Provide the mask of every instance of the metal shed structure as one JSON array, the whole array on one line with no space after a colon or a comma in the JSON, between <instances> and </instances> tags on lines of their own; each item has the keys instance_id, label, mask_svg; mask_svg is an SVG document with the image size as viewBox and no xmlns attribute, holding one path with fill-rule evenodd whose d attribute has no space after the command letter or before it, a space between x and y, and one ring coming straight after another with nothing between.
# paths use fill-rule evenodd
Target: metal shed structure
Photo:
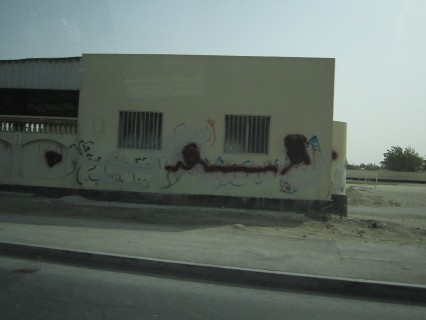
<instances>
[{"instance_id":1,"label":"metal shed structure","mask_svg":"<svg viewBox=\"0 0 426 320\"><path fill-rule=\"evenodd\" d=\"M79 92L81 85L80 77L81 63L81 57L73 57L71 58L37 59L9 60L0 61L0 114L5 115L39 116L54 117L77 117L78 109Z\"/></svg>"}]
</instances>

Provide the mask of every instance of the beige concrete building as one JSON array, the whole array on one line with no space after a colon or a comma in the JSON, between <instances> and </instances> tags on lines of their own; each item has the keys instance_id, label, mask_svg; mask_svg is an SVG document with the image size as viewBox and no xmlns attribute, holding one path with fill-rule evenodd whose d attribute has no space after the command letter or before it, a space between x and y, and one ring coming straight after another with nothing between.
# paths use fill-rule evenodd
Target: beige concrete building
<instances>
[{"instance_id":1,"label":"beige concrete building","mask_svg":"<svg viewBox=\"0 0 426 320\"><path fill-rule=\"evenodd\" d=\"M6 186L17 185L64 188L86 194L93 192L126 200L162 203L208 204L226 206L239 206L310 210L328 205L332 192L332 177L338 176L332 168L332 154L338 155L334 161L345 163L346 126L336 145L333 136L334 59L302 58L158 55L84 54L82 58L4 61L0 65L0 110L2 127L0 133L0 184ZM333 153L333 143L343 150ZM345 194L340 185L336 194ZM47 82L46 77L57 80Z\"/></svg>"}]
</instances>

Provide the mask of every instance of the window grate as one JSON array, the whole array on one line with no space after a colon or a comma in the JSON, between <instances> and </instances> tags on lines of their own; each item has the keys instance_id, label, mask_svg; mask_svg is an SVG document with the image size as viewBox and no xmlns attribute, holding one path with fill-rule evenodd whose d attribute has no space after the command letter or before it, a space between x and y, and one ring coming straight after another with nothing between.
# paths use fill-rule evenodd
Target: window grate
<instances>
[{"instance_id":1,"label":"window grate","mask_svg":"<svg viewBox=\"0 0 426 320\"><path fill-rule=\"evenodd\" d=\"M225 144L224 149L225 153L243 153L266 154L268 153L269 139L270 116L233 115L225 115Z\"/></svg>"},{"instance_id":2,"label":"window grate","mask_svg":"<svg viewBox=\"0 0 426 320\"><path fill-rule=\"evenodd\" d=\"M142 149L148 149L159 150L161 149L162 127L163 114L155 112L122 111L120 111L119 118L119 135L118 146L119 148Z\"/></svg>"}]
</instances>

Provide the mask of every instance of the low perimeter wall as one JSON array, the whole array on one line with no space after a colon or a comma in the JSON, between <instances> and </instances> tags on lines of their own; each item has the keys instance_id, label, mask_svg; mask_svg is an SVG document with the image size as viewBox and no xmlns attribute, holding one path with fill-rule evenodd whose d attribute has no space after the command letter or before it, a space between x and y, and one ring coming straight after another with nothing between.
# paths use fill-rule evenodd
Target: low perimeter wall
<instances>
[{"instance_id":1,"label":"low perimeter wall","mask_svg":"<svg viewBox=\"0 0 426 320\"><path fill-rule=\"evenodd\" d=\"M377 170L373 171L367 170L347 170L346 173L347 180L375 180L381 181L398 182L426 183L426 172L400 172L384 170Z\"/></svg>"},{"instance_id":2,"label":"low perimeter wall","mask_svg":"<svg viewBox=\"0 0 426 320\"><path fill-rule=\"evenodd\" d=\"M62 188L34 186L10 185L0 184L0 191L13 192L21 192L32 193L38 196L59 197L70 195L79 195L92 200L107 201L126 202L144 204L172 205L189 206L204 206L222 208L238 208L243 209L266 210L301 213L310 218L315 220L328 221L332 214L337 214L342 216L347 214L340 212L342 205L342 199L346 205L346 196L334 195L331 201L298 200L282 199L275 199L248 197L222 196L171 194L163 194L132 192Z\"/></svg>"}]
</instances>

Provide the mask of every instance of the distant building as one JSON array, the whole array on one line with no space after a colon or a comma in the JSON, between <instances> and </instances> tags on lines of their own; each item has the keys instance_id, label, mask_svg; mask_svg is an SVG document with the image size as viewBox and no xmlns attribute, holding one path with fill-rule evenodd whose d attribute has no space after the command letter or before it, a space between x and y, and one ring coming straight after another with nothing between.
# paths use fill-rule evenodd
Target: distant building
<instances>
[{"instance_id":1,"label":"distant building","mask_svg":"<svg viewBox=\"0 0 426 320\"><path fill-rule=\"evenodd\" d=\"M82 194L127 201L243 207L323 212L329 206L332 194L345 198L344 173L346 138L346 123L335 123L333 136L334 59L304 58L154 55L85 54L81 58L29 59L0 62L0 183L4 189L19 186L73 190ZM340 150L333 150L335 144Z\"/></svg>"}]
</instances>

